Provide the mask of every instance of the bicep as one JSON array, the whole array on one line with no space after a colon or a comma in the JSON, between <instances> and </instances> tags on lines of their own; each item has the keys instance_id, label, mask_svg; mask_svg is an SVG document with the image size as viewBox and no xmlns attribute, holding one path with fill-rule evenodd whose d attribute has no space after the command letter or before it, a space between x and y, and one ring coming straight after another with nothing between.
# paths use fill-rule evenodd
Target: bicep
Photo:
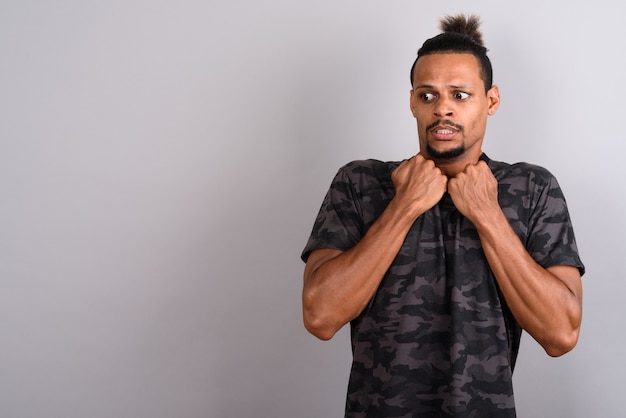
<instances>
[{"instance_id":1,"label":"bicep","mask_svg":"<svg viewBox=\"0 0 626 418\"><path fill-rule=\"evenodd\" d=\"M315 250L310 253L305 266L304 275L304 281L305 287L309 283L311 278L321 265L330 260L345 252L340 250L327 248L323 248Z\"/></svg>"},{"instance_id":2,"label":"bicep","mask_svg":"<svg viewBox=\"0 0 626 418\"><path fill-rule=\"evenodd\" d=\"M582 284L580 272L577 267L565 265L557 265L546 268L546 270L563 283L577 300L582 306Z\"/></svg>"}]
</instances>

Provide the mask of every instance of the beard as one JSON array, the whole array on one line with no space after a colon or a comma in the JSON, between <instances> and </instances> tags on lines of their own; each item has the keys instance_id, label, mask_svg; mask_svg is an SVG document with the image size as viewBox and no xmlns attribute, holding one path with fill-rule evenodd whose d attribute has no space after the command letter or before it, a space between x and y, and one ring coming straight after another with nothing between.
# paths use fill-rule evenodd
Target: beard
<instances>
[{"instance_id":1,"label":"beard","mask_svg":"<svg viewBox=\"0 0 626 418\"><path fill-rule=\"evenodd\" d=\"M441 152L436 150L429 144L427 144L426 147L428 154L433 160L438 161L447 161L455 159L463 154L466 150L465 146L466 145L462 144L457 147L450 150ZM438 126L443 126L441 127L449 126L453 128L462 133L464 129L462 125L457 124L447 119L440 119L431 124L426 127L426 132L429 132L433 129Z\"/></svg>"},{"instance_id":2,"label":"beard","mask_svg":"<svg viewBox=\"0 0 626 418\"><path fill-rule=\"evenodd\" d=\"M462 144L456 148L449 150L441 152L436 150L429 145L431 144L427 144L426 148L429 156L435 161L447 161L455 159L465 153L466 150L464 144Z\"/></svg>"}]
</instances>

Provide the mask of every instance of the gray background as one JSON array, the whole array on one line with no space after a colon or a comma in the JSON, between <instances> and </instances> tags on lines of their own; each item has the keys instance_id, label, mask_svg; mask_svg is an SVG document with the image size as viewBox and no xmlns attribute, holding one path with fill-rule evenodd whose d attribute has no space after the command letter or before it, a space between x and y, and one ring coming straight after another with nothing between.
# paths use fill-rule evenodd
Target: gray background
<instances>
[{"instance_id":1,"label":"gray background","mask_svg":"<svg viewBox=\"0 0 626 418\"><path fill-rule=\"evenodd\" d=\"M0 9L0 416L9 418L160 417L281 417L324 418L341 416L350 358L347 328L326 343L306 334L301 322L300 297L303 265L298 258L325 192L338 167L355 158L402 159L417 152L416 126L409 110L409 68L422 41L436 34L438 17L459 11L479 13L503 100L498 113L491 118L484 149L495 160L535 162L555 173L565 191L586 267L583 330L576 350L559 359L550 359L526 334L514 380L520 417L619 417L623 412L625 284L620 263L626 249L624 174L625 31L619 2L609 0L556 2L446 1L232 1L228 2L140 0L86 1L3 0Z\"/></svg>"}]
</instances>

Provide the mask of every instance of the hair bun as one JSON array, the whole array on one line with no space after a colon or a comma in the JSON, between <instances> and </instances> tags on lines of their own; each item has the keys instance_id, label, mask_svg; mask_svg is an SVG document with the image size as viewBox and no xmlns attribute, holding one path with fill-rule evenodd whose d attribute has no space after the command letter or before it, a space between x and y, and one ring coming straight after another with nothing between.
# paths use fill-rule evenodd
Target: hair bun
<instances>
[{"instance_id":1,"label":"hair bun","mask_svg":"<svg viewBox=\"0 0 626 418\"><path fill-rule=\"evenodd\" d=\"M441 19L439 28L444 32L450 32L463 34L468 36L479 45L484 47L484 45L481 31L479 30L480 24L480 20L478 16L474 15L465 16L465 15L460 14L453 16L446 16Z\"/></svg>"}]
</instances>

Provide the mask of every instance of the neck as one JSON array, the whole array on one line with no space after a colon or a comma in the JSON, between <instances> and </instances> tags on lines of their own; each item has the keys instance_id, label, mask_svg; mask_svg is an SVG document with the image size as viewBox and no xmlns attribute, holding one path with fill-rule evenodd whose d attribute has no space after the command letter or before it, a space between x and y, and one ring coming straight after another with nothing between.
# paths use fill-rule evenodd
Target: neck
<instances>
[{"instance_id":1,"label":"neck","mask_svg":"<svg viewBox=\"0 0 626 418\"><path fill-rule=\"evenodd\" d=\"M425 154L424 157L433 160L436 166L449 178L453 178L458 174L464 171L467 166L476 164L481 158L483 154L482 151L477 155L471 155L474 153L469 153L467 152L455 158L445 159L435 159Z\"/></svg>"},{"instance_id":2,"label":"neck","mask_svg":"<svg viewBox=\"0 0 626 418\"><path fill-rule=\"evenodd\" d=\"M467 165L472 164L468 162L445 162L435 161L435 165L449 178L453 178L459 173L463 171Z\"/></svg>"}]
</instances>

